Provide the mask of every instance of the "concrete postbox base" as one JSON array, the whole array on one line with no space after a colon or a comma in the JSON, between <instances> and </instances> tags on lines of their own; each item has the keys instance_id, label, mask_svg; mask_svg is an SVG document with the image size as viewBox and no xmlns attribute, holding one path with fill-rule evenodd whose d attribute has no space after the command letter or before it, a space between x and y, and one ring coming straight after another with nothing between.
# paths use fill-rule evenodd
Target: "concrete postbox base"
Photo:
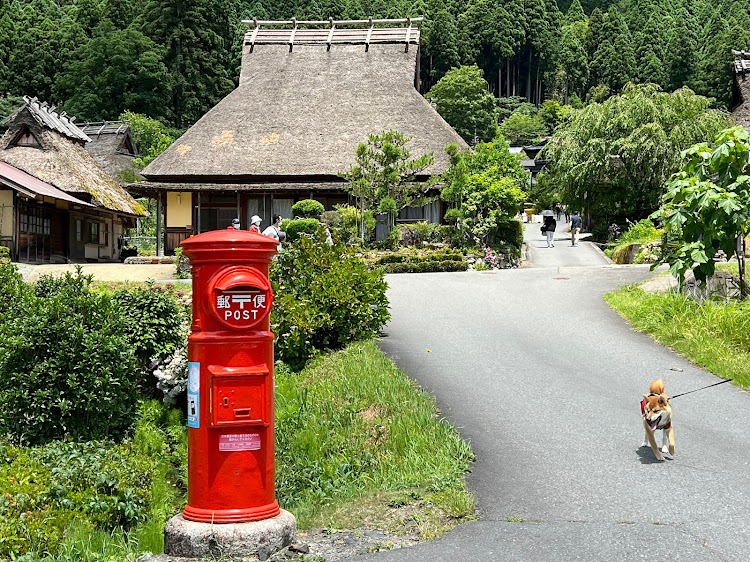
<instances>
[{"instance_id":1,"label":"concrete postbox base","mask_svg":"<svg viewBox=\"0 0 750 562\"><path fill-rule=\"evenodd\" d=\"M217 524L197 522L186 520L181 513L171 518L165 526L165 554L176 557L195 558L220 555L234 558L245 557L256 557L260 560L265 560L271 555L292 544L296 536L296 518L290 513L282 509L280 514L274 517L252 522Z\"/></svg>"}]
</instances>

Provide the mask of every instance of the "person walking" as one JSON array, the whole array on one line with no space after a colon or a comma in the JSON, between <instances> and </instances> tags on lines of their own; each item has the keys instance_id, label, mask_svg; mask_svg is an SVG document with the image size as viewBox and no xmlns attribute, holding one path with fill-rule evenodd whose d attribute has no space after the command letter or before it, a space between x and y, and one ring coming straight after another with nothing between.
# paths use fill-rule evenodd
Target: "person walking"
<instances>
[{"instance_id":1,"label":"person walking","mask_svg":"<svg viewBox=\"0 0 750 562\"><path fill-rule=\"evenodd\" d=\"M260 226L262 222L262 218L257 215L253 215L251 219L251 224L249 229L251 232L255 232L259 234L261 233Z\"/></svg>"},{"instance_id":2,"label":"person walking","mask_svg":"<svg viewBox=\"0 0 750 562\"><path fill-rule=\"evenodd\" d=\"M582 223L582 219L578 213L578 211L574 211L572 215L570 220L571 224L571 246L578 246L578 235L579 235Z\"/></svg>"},{"instance_id":3,"label":"person walking","mask_svg":"<svg viewBox=\"0 0 750 562\"><path fill-rule=\"evenodd\" d=\"M545 215L543 221L543 227L546 235L547 247L554 247L554 235L556 227L556 221L553 215Z\"/></svg>"},{"instance_id":4,"label":"person walking","mask_svg":"<svg viewBox=\"0 0 750 562\"><path fill-rule=\"evenodd\" d=\"M562 209L560 203L556 203L555 206L554 211L555 209L556 220L559 221L561 220Z\"/></svg>"},{"instance_id":5,"label":"person walking","mask_svg":"<svg viewBox=\"0 0 750 562\"><path fill-rule=\"evenodd\" d=\"M286 236L285 235L280 228L282 221L282 217L276 213L273 217L273 223L262 232L263 235L270 237L280 242L282 239L282 235ZM283 244L279 243L276 249L280 252L282 249L282 245Z\"/></svg>"}]
</instances>

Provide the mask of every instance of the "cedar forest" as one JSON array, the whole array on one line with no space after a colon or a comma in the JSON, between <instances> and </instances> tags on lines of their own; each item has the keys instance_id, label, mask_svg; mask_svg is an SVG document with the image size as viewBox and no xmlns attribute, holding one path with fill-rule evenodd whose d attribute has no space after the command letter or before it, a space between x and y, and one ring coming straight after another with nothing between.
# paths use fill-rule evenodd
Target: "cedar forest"
<instances>
[{"instance_id":1,"label":"cedar forest","mask_svg":"<svg viewBox=\"0 0 750 562\"><path fill-rule=\"evenodd\" d=\"M732 80L731 49L750 49L750 3L745 0L509 0L408 0L195 0L0 0L0 114L7 114L11 106L1 98L30 95L55 104L80 121L116 120L125 110L146 115L181 130L189 126L235 87L238 79L242 36L247 29L242 18L307 19L426 16L422 28L421 68L423 92L427 92L451 67L475 64L482 70L490 90L497 98L525 99L537 105L548 98L563 102L598 99L621 91L627 82L651 82L670 92L684 85L711 99L716 108L730 109Z\"/></svg>"}]
</instances>

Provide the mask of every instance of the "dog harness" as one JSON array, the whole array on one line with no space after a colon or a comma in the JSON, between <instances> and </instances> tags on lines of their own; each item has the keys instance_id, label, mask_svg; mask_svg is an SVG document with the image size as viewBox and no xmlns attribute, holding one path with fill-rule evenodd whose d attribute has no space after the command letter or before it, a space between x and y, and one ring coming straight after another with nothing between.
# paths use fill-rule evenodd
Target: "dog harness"
<instances>
[{"instance_id":1,"label":"dog harness","mask_svg":"<svg viewBox=\"0 0 750 562\"><path fill-rule=\"evenodd\" d=\"M642 415L645 415L645 409L647 402L646 398L643 398L640 403ZM671 427L671 418L667 424L663 426L657 425L657 430L663 430L667 429ZM649 396L660 396L657 394L651 393L653 394L649 394Z\"/></svg>"}]
</instances>

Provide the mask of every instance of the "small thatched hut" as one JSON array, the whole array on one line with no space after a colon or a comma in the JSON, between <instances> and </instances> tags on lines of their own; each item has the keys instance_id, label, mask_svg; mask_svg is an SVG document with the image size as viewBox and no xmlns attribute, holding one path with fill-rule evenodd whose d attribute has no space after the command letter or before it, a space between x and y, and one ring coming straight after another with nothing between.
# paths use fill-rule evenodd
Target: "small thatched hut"
<instances>
[{"instance_id":1,"label":"small thatched hut","mask_svg":"<svg viewBox=\"0 0 750 562\"><path fill-rule=\"evenodd\" d=\"M734 75L735 77L733 87L734 106L732 116L736 124L740 125L750 130L750 52L732 50L735 56L734 69Z\"/></svg>"},{"instance_id":2,"label":"small thatched hut","mask_svg":"<svg viewBox=\"0 0 750 562\"><path fill-rule=\"evenodd\" d=\"M87 122L80 126L81 131L89 137L90 141L86 143L85 147L92 155L99 166L112 177L122 184L133 181L140 177L139 169L132 163L139 156L130 127L126 121L105 121L103 122Z\"/></svg>"},{"instance_id":3,"label":"small thatched hut","mask_svg":"<svg viewBox=\"0 0 750 562\"><path fill-rule=\"evenodd\" d=\"M293 202L314 197L328 208L348 200L341 175L351 169L358 144L366 141L369 134L395 129L412 138L409 147L414 157L431 152L436 160L421 179L444 172L450 161L444 150L450 142L465 147L465 142L417 91L420 31L411 25L415 20L379 20L392 26L394 22L408 25L396 28L375 28L347 29L368 22L258 22L245 37L239 86L197 122L165 152L141 172L148 181L128 186L130 190L166 201L166 249L168 253L186 237L205 230L226 228L237 215L246 228L251 215L261 215L266 226L274 213L290 218ZM405 210L403 216L437 222L442 216L439 201L423 208Z\"/></svg>"},{"instance_id":4,"label":"small thatched hut","mask_svg":"<svg viewBox=\"0 0 750 562\"><path fill-rule=\"evenodd\" d=\"M119 256L119 241L124 228L133 226L136 218L148 214L116 181L100 168L84 146L91 139L74 124L75 120L34 99L25 98L26 103L7 119L8 129L0 139L0 162L4 162L5 180L0 181L0 205L2 209L2 244L10 247L14 260L26 262L82 261L116 260ZM39 181L30 181L29 176Z\"/></svg>"}]
</instances>

